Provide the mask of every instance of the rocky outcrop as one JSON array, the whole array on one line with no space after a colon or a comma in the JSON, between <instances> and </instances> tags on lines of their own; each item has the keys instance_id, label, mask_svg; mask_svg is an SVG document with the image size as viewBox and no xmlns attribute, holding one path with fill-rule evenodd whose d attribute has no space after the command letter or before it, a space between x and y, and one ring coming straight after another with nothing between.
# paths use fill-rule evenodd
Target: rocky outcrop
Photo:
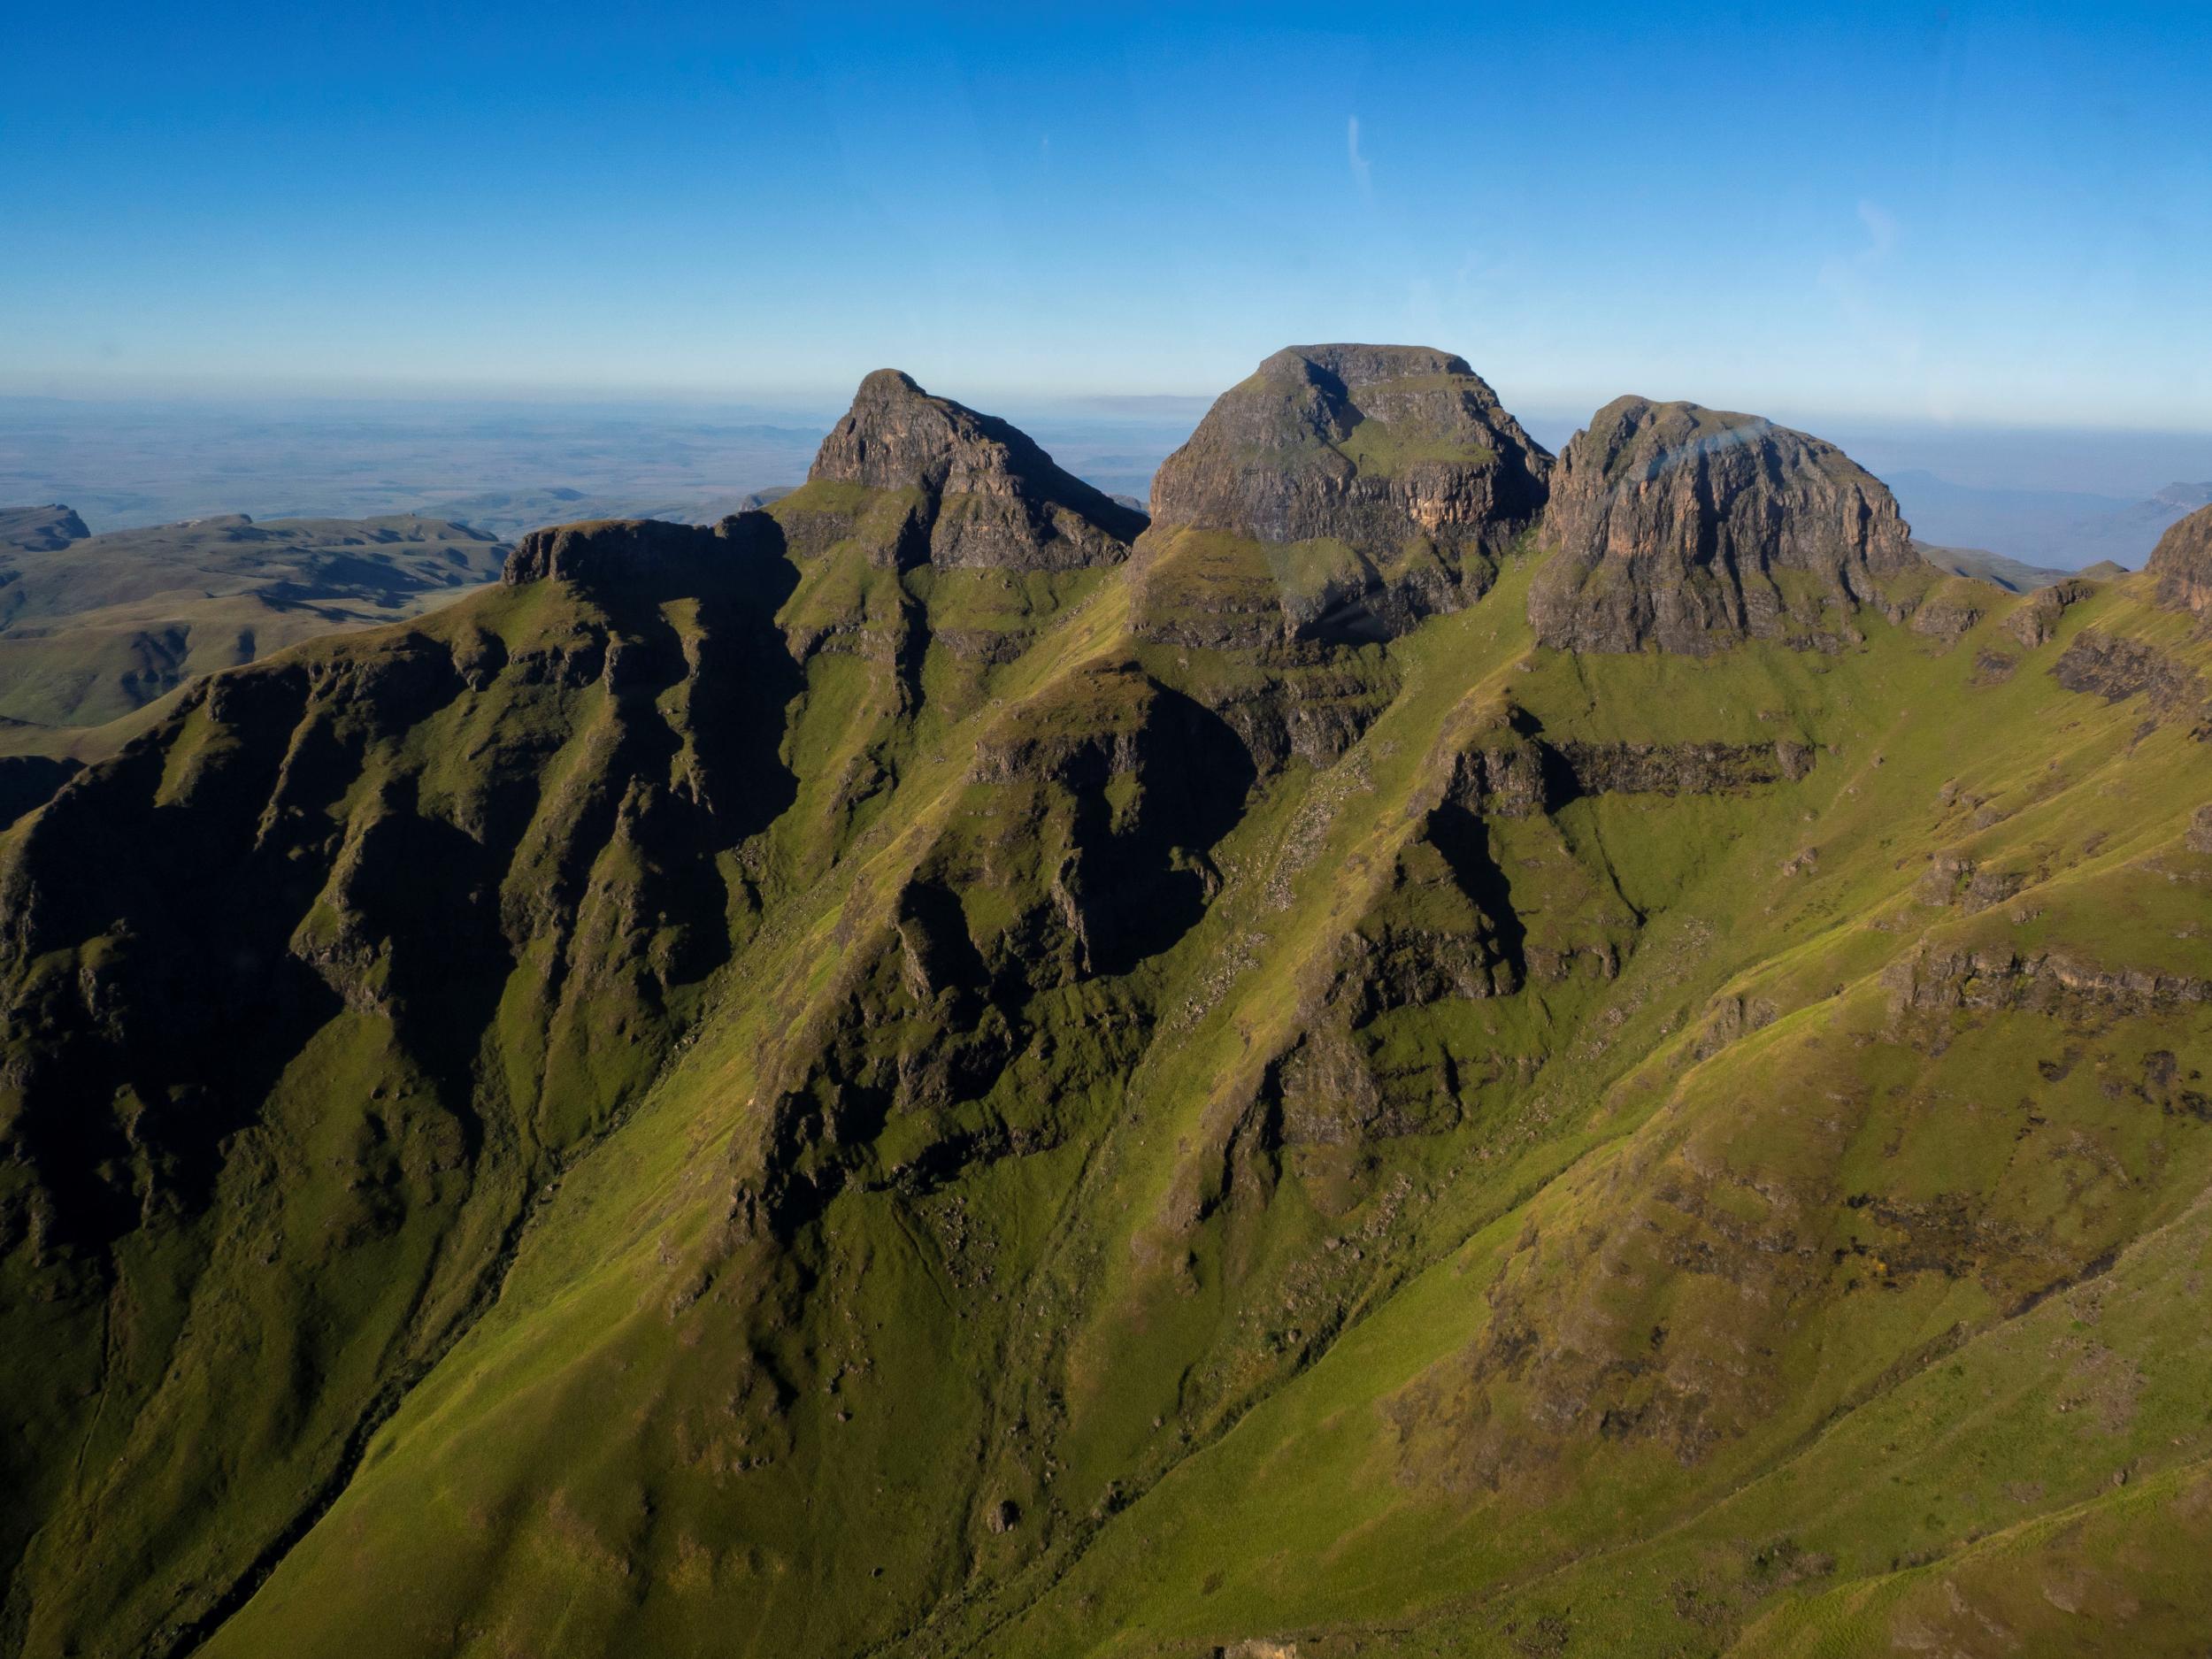
<instances>
[{"instance_id":1,"label":"rocky outcrop","mask_svg":"<svg viewBox=\"0 0 2212 1659\"><path fill-rule=\"evenodd\" d=\"M2212 691L2200 673L2154 646L2139 640L2085 627L2051 669L2055 680L2066 690L2102 696L2107 703L2117 703L2139 695L2146 698L2150 718L2155 722L2175 718L2194 718L2200 739L2212 731Z\"/></svg>"},{"instance_id":2,"label":"rocky outcrop","mask_svg":"<svg viewBox=\"0 0 2212 1659\"><path fill-rule=\"evenodd\" d=\"M1425 615L1456 608L1485 589L1494 571L1490 559L1533 521L1544 503L1551 461L1461 357L1425 348L1337 344L1286 348L1217 401L1189 441L1165 462L1153 481L1153 524L1140 549L1152 561L1187 546L1179 537L1215 538L1216 569L1196 569L1188 557L1140 591L1140 621L1153 636L1210 647L1257 643L1271 632L1287 638L1389 638Z\"/></svg>"},{"instance_id":3,"label":"rocky outcrop","mask_svg":"<svg viewBox=\"0 0 2212 1659\"><path fill-rule=\"evenodd\" d=\"M2108 970L2049 952L2024 953L2003 948L1948 951L1924 945L1883 971L1893 1019L1911 1013L2024 1010L2055 1018L2114 1018L2166 1012L2212 1002L2212 979L2132 969Z\"/></svg>"},{"instance_id":4,"label":"rocky outcrop","mask_svg":"<svg viewBox=\"0 0 2212 1659\"><path fill-rule=\"evenodd\" d=\"M2212 505L2195 511L2170 526L2162 535L2146 566L2155 580L2155 602L2162 607L2202 616L2212 610Z\"/></svg>"},{"instance_id":5,"label":"rocky outcrop","mask_svg":"<svg viewBox=\"0 0 2212 1659\"><path fill-rule=\"evenodd\" d=\"M1558 649L1628 652L1650 642L1665 650L1704 656L1750 637L1834 649L1853 637L1852 613L1862 605L1899 611L1882 593L1882 580L1924 568L1889 490L1829 443L1754 417L1626 396L1606 406L1570 445L1555 476L1544 539L1557 549L1534 581L1528 607L1539 640Z\"/></svg>"},{"instance_id":6,"label":"rocky outcrop","mask_svg":"<svg viewBox=\"0 0 2212 1659\"><path fill-rule=\"evenodd\" d=\"M1810 747L1793 740L1743 744L1704 741L1666 744L1571 740L1555 744L1540 736L1497 737L1456 756L1444 797L1480 816L1518 818L1555 810L1578 797L1614 794L1694 795L1728 794L1808 775L1815 759Z\"/></svg>"},{"instance_id":7,"label":"rocky outcrop","mask_svg":"<svg viewBox=\"0 0 2212 1659\"><path fill-rule=\"evenodd\" d=\"M2024 645L2032 649L2048 641L2055 634L2057 625L2066 610L2091 595L2095 590L2093 581L2071 578L2039 589L2028 602L2019 606L2007 620L2007 628Z\"/></svg>"},{"instance_id":8,"label":"rocky outcrop","mask_svg":"<svg viewBox=\"0 0 2212 1659\"><path fill-rule=\"evenodd\" d=\"M528 533L508 557L502 579L510 586L535 580L563 580L590 587L635 581L652 574L666 576L697 568L702 563L772 553L781 548L781 537L772 519L757 511L731 516L711 527L652 520L598 520L564 525Z\"/></svg>"},{"instance_id":9,"label":"rocky outcrop","mask_svg":"<svg viewBox=\"0 0 2212 1659\"><path fill-rule=\"evenodd\" d=\"M886 491L918 491L927 501L926 558L940 568L1061 571L1118 563L1146 523L1143 517L1058 467L1033 441L1004 421L926 393L907 375L887 368L864 378L850 408L826 437L809 473L809 483L841 483Z\"/></svg>"}]
</instances>

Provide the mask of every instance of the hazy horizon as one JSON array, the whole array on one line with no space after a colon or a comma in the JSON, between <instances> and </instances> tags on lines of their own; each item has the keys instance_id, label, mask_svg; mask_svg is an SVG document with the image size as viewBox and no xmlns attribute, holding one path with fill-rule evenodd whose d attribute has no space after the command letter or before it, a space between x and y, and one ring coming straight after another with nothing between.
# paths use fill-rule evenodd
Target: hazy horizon
<instances>
[{"instance_id":1,"label":"hazy horizon","mask_svg":"<svg viewBox=\"0 0 2212 1659\"><path fill-rule=\"evenodd\" d=\"M2212 129L2200 85L2212 13L2177 6L1879 5L1826 18L1724 5L1678 16L1602 4L1564 15L1404 8L1349 26L1333 10L1136 10L1106 20L986 9L812 17L796 9L664 7L649 31L578 5L504 14L406 6L370 18L247 5L187 14L26 13L0 81L12 121L0 212L22 227L0 262L0 388L19 394L627 396L819 403L885 362L987 408L1058 396L1210 397L1282 344L1341 338L1432 343L1461 352L1516 409L1585 412L1626 388L1789 418L2212 432L2212 372L2186 340L2212 337Z\"/></svg>"}]
</instances>

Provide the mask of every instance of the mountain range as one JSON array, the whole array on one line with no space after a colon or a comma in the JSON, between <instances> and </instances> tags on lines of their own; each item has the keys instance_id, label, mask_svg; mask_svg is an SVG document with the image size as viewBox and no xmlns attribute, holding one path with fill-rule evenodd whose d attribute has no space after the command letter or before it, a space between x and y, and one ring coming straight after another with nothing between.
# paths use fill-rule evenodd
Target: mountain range
<instances>
[{"instance_id":1,"label":"mountain range","mask_svg":"<svg viewBox=\"0 0 2212 1659\"><path fill-rule=\"evenodd\" d=\"M1323 344L1279 351L1218 399L1135 510L1066 472L1018 429L879 371L823 442L803 488L707 526L596 519L522 536L495 584L390 626L319 636L188 683L117 752L51 784L0 837L0 1647L14 1655L1195 1655L2200 1653L2212 1601L2212 1340L2200 1313L2212 1225L2212 508L2177 519L2140 573L2011 590L1930 565L1886 487L1832 444L1751 415L1624 396L1551 455L1461 357L1421 348Z\"/></svg>"}]
</instances>

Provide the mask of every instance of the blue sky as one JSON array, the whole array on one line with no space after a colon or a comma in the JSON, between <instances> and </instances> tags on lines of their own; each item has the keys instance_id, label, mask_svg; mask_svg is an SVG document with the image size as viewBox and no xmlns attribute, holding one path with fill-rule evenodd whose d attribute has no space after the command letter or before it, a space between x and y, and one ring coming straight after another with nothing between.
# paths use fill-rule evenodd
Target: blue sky
<instances>
[{"instance_id":1,"label":"blue sky","mask_svg":"<svg viewBox=\"0 0 2212 1659\"><path fill-rule=\"evenodd\" d=\"M532 392L820 400L887 362L969 401L1215 392L1281 343L1346 337L1425 342L1462 351L1517 408L1575 411L1627 390L1778 413L2212 431L2212 7L1934 5L1509 7L849 10L549 4L524 9L305 6L12 7L0 97L0 392Z\"/></svg>"}]
</instances>

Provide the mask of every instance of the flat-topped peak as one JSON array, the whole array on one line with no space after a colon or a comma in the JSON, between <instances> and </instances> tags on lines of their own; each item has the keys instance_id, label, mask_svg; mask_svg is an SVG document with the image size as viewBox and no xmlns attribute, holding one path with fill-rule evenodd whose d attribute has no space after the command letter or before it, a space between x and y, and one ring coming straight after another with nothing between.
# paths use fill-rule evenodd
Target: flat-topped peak
<instances>
[{"instance_id":1,"label":"flat-topped peak","mask_svg":"<svg viewBox=\"0 0 2212 1659\"><path fill-rule=\"evenodd\" d=\"M1386 380L1428 375L1445 375L1479 380L1466 361L1455 354L1428 347L1339 342L1287 347L1264 360L1258 372L1263 376L1294 370L1301 365L1320 371L1340 381L1346 389L1356 389Z\"/></svg>"},{"instance_id":2,"label":"flat-topped peak","mask_svg":"<svg viewBox=\"0 0 2212 1659\"><path fill-rule=\"evenodd\" d=\"M1334 538L1359 549L1393 556L1416 530L1449 541L1502 539L1541 507L1550 457L1500 405L1490 388L1456 355L1425 347L1329 344L1286 348L1265 359L1254 374L1217 399L1186 445L1169 458L1154 479L1153 517L1160 526L1219 530L1267 543Z\"/></svg>"},{"instance_id":3,"label":"flat-topped peak","mask_svg":"<svg viewBox=\"0 0 2212 1659\"><path fill-rule=\"evenodd\" d=\"M1216 594L1170 572L1148 576L1140 603L1141 625L1156 636L1203 644L1225 638L1372 638L1396 635L1425 615L1457 609L1486 588L1502 550L1541 512L1551 461L1461 357L1432 348L1346 343L1290 347L1275 353L1216 401L1190 438L1155 474L1147 548L1163 550L1186 534L1226 535L1245 545L1244 623L1232 625ZM1301 549L1285 562L1261 549Z\"/></svg>"},{"instance_id":4,"label":"flat-topped peak","mask_svg":"<svg viewBox=\"0 0 2212 1659\"><path fill-rule=\"evenodd\" d=\"M856 402L908 397L927 398L927 395L911 377L901 370L887 367L872 371L864 377L856 393Z\"/></svg>"}]
</instances>

